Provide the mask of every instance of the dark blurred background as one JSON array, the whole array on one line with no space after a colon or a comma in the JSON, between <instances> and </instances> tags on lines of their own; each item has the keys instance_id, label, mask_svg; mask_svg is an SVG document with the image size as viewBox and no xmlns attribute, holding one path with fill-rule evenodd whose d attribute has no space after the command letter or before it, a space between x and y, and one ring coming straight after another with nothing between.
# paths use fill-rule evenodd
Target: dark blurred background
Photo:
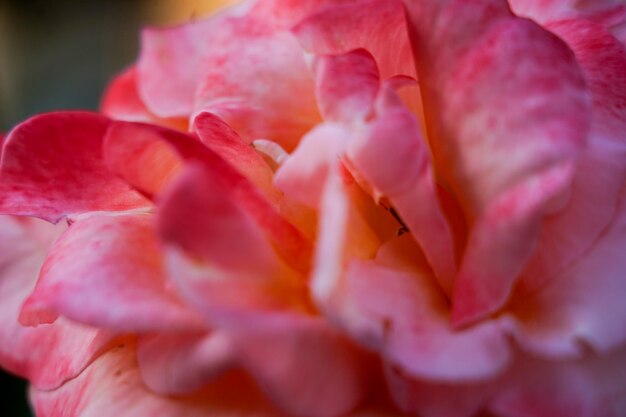
<instances>
[{"instance_id":1,"label":"dark blurred background","mask_svg":"<svg viewBox=\"0 0 626 417\"><path fill-rule=\"evenodd\" d=\"M146 25L164 25L180 23L205 15L231 1L225 0L121 0L117 1L63 0L0 0L0 132L7 132L12 126L34 114L46 111L64 109L97 109L102 91L111 77L133 61L137 55L139 29ZM26 383L0 370L0 417L25 417L30 416L25 394Z\"/></svg>"}]
</instances>

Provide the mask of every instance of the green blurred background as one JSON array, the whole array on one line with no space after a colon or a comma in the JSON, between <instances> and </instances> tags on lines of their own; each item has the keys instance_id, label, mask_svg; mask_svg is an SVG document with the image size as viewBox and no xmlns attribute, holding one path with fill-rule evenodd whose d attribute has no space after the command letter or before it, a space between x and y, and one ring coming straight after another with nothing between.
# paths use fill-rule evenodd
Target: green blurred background
<instances>
[{"instance_id":1,"label":"green blurred background","mask_svg":"<svg viewBox=\"0 0 626 417\"><path fill-rule=\"evenodd\" d=\"M0 0L0 131L6 132L17 123L34 114L46 111L64 109L97 109L102 91L111 77L133 61L137 54L139 29L146 25L162 25L180 23L207 14L228 1L218 0L121 0L117 1L19 0ZM26 383L0 370L0 417L30 417L25 395Z\"/></svg>"}]
</instances>

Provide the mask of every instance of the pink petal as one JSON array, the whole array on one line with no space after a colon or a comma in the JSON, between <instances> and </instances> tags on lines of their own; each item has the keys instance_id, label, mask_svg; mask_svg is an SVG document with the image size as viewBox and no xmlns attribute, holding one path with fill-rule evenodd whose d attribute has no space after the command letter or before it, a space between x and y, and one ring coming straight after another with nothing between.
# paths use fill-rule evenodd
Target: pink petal
<instances>
[{"instance_id":1,"label":"pink petal","mask_svg":"<svg viewBox=\"0 0 626 417\"><path fill-rule=\"evenodd\" d=\"M314 265L310 283L310 288L313 298L321 310L325 312L331 307L342 285L344 270L348 262L354 258L361 259L373 259L382 241L359 211L355 200L350 194L347 176L342 171L343 167L338 163L330 164L319 207L320 215Z\"/></svg>"},{"instance_id":2,"label":"pink petal","mask_svg":"<svg viewBox=\"0 0 626 417\"><path fill-rule=\"evenodd\" d=\"M520 325L518 337L522 345L541 354L560 357L565 356L581 356L588 346L599 352L606 353L626 343L626 314L623 296L626 286L624 275L626 264L623 252L626 244L626 188L622 187L621 203L617 209L617 215L609 227L589 250L549 284L532 295L515 300L509 309Z\"/></svg>"},{"instance_id":3,"label":"pink petal","mask_svg":"<svg viewBox=\"0 0 626 417\"><path fill-rule=\"evenodd\" d=\"M186 308L171 289L163 274L160 251L152 223L155 219L150 215L120 215L116 216L98 215L74 223L52 247L43 266L38 283L33 293L24 304L20 319L26 325L36 325L49 322L60 314L74 321L123 332L201 329L203 320Z\"/></svg>"},{"instance_id":4,"label":"pink petal","mask_svg":"<svg viewBox=\"0 0 626 417\"><path fill-rule=\"evenodd\" d=\"M202 73L201 62L209 39L225 18L214 18L190 23L175 27L160 29L144 29L141 36L141 50L137 66L137 76L139 95L150 111L157 116L166 118L173 117L187 117L193 112L193 101L198 82Z\"/></svg>"},{"instance_id":5,"label":"pink petal","mask_svg":"<svg viewBox=\"0 0 626 417\"><path fill-rule=\"evenodd\" d=\"M101 417L105 415L114 415L120 417L150 416L157 417L196 417L215 416L224 417L247 416L276 416L279 412L265 400L247 377L235 373L231 373L210 384L199 395L186 397L168 397L153 393L144 385L136 365L134 348L122 345L108 352L96 361L79 376L56 390L48 391L34 389L30 391L31 402L37 416L58 417L64 416L87 417Z\"/></svg>"},{"instance_id":6,"label":"pink petal","mask_svg":"<svg viewBox=\"0 0 626 417\"><path fill-rule=\"evenodd\" d=\"M2 302L0 310L0 366L9 371L28 379L35 385L43 389L53 389L79 374L83 369L111 339L111 335L105 332L61 319L53 324L34 328L22 327L17 320L21 305L35 285L40 267L47 247L60 232L60 228L33 219L17 218L2 216L0 220L0 298Z\"/></svg>"},{"instance_id":7,"label":"pink petal","mask_svg":"<svg viewBox=\"0 0 626 417\"><path fill-rule=\"evenodd\" d=\"M389 200L420 245L433 269L442 288L450 294L456 267L454 244L451 231L440 205L432 172L429 151L420 134L420 127L414 116L402 105L390 86L384 86L378 99L377 113L365 129L361 129L349 143L346 154L350 162L373 188L376 198L384 197Z\"/></svg>"},{"instance_id":8,"label":"pink petal","mask_svg":"<svg viewBox=\"0 0 626 417\"><path fill-rule=\"evenodd\" d=\"M589 355L577 361L561 361L553 362L522 355L514 363L502 376L481 384L432 384L426 381L412 380L394 371L386 373L398 405L407 412L426 417L472 417L478 415L492 415L502 417L567 417L571 416L592 417L619 417L626 411L626 397L623 368L626 358L626 351L622 349L606 356L597 356Z\"/></svg>"},{"instance_id":9,"label":"pink petal","mask_svg":"<svg viewBox=\"0 0 626 417\"><path fill-rule=\"evenodd\" d=\"M142 379L151 390L162 395L183 395L195 392L235 366L234 352L232 341L222 332L214 331L210 333L204 332L179 334L174 337L170 334L163 333L139 336L137 347L137 357Z\"/></svg>"},{"instance_id":10,"label":"pink petal","mask_svg":"<svg viewBox=\"0 0 626 417\"><path fill-rule=\"evenodd\" d=\"M354 0L263 0L261 1L256 1L251 11L252 15L259 17L259 19L270 24L275 28L284 29L289 28L301 20L320 9L345 3L348 3Z\"/></svg>"},{"instance_id":11,"label":"pink petal","mask_svg":"<svg viewBox=\"0 0 626 417\"><path fill-rule=\"evenodd\" d=\"M273 401L289 414L316 417L326 417L343 415L356 407L364 398L367 391L369 374L361 353L338 332L330 329L323 319L294 317L285 319L281 318L270 323L261 320L253 325L248 325L234 336L242 364L259 382L260 386Z\"/></svg>"},{"instance_id":12,"label":"pink petal","mask_svg":"<svg viewBox=\"0 0 626 417\"><path fill-rule=\"evenodd\" d=\"M83 112L59 112L36 116L17 126L5 140L0 167L0 209L3 213L36 216L55 223L65 216L92 211L119 211L145 206L147 202L105 167L102 158L101 143L106 130L110 123L109 119L96 114Z\"/></svg>"},{"instance_id":13,"label":"pink petal","mask_svg":"<svg viewBox=\"0 0 626 417\"><path fill-rule=\"evenodd\" d=\"M179 168L178 163L186 164L195 163L206 168L221 186L226 188L230 197L236 199L242 210L248 213L260 227L286 262L297 269L303 271L307 270L310 261L311 245L308 239L279 213L251 182L214 152L187 134L155 126L124 122L116 122L109 131L104 146L106 160L110 166L131 184L149 195L157 194Z\"/></svg>"},{"instance_id":14,"label":"pink petal","mask_svg":"<svg viewBox=\"0 0 626 417\"><path fill-rule=\"evenodd\" d=\"M365 50L357 50L346 54L335 56L322 56L317 58L314 64L314 69L316 81L316 91L320 110L325 120L348 123L353 121L364 120L372 113L372 105L380 88L380 83L378 69L372 56Z\"/></svg>"},{"instance_id":15,"label":"pink petal","mask_svg":"<svg viewBox=\"0 0 626 417\"><path fill-rule=\"evenodd\" d=\"M468 248L461 265L453 298L453 319L456 324L466 324L496 310L504 304L534 244L538 222L546 205L568 188L567 167L585 145L588 131L588 104L584 80L570 50L557 38L533 23L513 17L504 1L486 0L475 2L453 0L444 2L408 2L410 27L414 37L418 73L423 94L431 146L442 177L448 184L465 210L467 220L471 227ZM530 188L540 192L533 204L517 207ZM509 220L506 210L514 214Z\"/></svg>"},{"instance_id":16,"label":"pink petal","mask_svg":"<svg viewBox=\"0 0 626 417\"><path fill-rule=\"evenodd\" d=\"M275 259L270 245L257 224L237 203L232 194L225 184L220 182L219 174L196 164L190 164L175 179L160 200L158 222L159 233L166 242L175 243L194 256L213 263L222 268L244 271L250 274L269 272L275 267Z\"/></svg>"},{"instance_id":17,"label":"pink petal","mask_svg":"<svg viewBox=\"0 0 626 417\"><path fill-rule=\"evenodd\" d=\"M137 68L134 66L125 70L112 80L104 93L101 105L101 110L103 114L114 119L132 121L147 122L180 128L182 130L186 130L186 120L182 119L161 119L152 114L146 107L139 95L137 83Z\"/></svg>"},{"instance_id":18,"label":"pink petal","mask_svg":"<svg viewBox=\"0 0 626 417\"><path fill-rule=\"evenodd\" d=\"M304 281L281 261L271 244L262 227L255 218L265 211L268 218L272 213L259 204L256 211L249 205L255 202L249 201L242 207L242 201L236 190L221 182L220 174L197 164L189 164L161 197L158 228L161 239L169 245L167 254L170 274L187 299L214 321L216 313L224 309L281 309L304 303ZM280 227L274 230L280 232Z\"/></svg>"},{"instance_id":19,"label":"pink petal","mask_svg":"<svg viewBox=\"0 0 626 417\"><path fill-rule=\"evenodd\" d=\"M596 0L589 2L574 0L509 0L510 7L517 15L530 18L542 24L569 19L580 19L591 20L608 25L623 21L626 17L626 5L624 5L622 0Z\"/></svg>"},{"instance_id":20,"label":"pink petal","mask_svg":"<svg viewBox=\"0 0 626 417\"><path fill-rule=\"evenodd\" d=\"M368 50L374 57L380 68L384 79L397 75L415 76L415 71L411 49L409 41L404 10L402 2L397 0L380 1L376 0L360 0L349 2L344 2L319 8L295 26L293 30L300 42L306 50L318 55L336 55L360 48Z\"/></svg>"},{"instance_id":21,"label":"pink petal","mask_svg":"<svg viewBox=\"0 0 626 417\"><path fill-rule=\"evenodd\" d=\"M315 101L313 79L306 65L303 51L290 32L271 30L253 17L232 21L230 26L212 35L209 48L202 64L202 75L195 97L194 115L207 111L213 113L225 121L248 142L260 138L271 139L288 150L292 150L303 134L320 120Z\"/></svg>"},{"instance_id":22,"label":"pink petal","mask_svg":"<svg viewBox=\"0 0 626 417\"><path fill-rule=\"evenodd\" d=\"M510 354L504 326L498 322L489 322L461 331L450 330L448 307L444 297L430 277L423 271L406 272L385 266L378 265L374 262L353 261L347 268L343 290L337 301L337 310L333 312L344 328L356 339L380 351L385 358L405 373L432 381L474 381L493 377L508 364Z\"/></svg>"},{"instance_id":23,"label":"pink petal","mask_svg":"<svg viewBox=\"0 0 626 417\"><path fill-rule=\"evenodd\" d=\"M340 124L324 123L317 126L303 137L298 146L289 156L278 169L274 177L274 183L278 189L293 200L312 208L317 208L322 194L328 173L329 167L333 160L340 158L344 151L345 144L350 135L350 131Z\"/></svg>"},{"instance_id":24,"label":"pink petal","mask_svg":"<svg viewBox=\"0 0 626 417\"><path fill-rule=\"evenodd\" d=\"M320 319L294 316L267 316L256 314L252 316L245 315L229 321L227 328L208 335L190 336L173 342L162 337L152 338L148 341L140 340L139 351L140 366L147 383L161 393L170 394L179 394L198 389L230 368L239 367L250 373L269 398L282 409L291 415L298 415L318 417L342 415L353 408L363 400L368 387L369 367L364 360L364 355Z\"/></svg>"},{"instance_id":25,"label":"pink petal","mask_svg":"<svg viewBox=\"0 0 626 417\"><path fill-rule=\"evenodd\" d=\"M256 185L273 202L277 203L281 197L272 184L273 173L270 167L253 147L248 144L227 124L218 117L208 112L198 114L194 120L193 128L203 143L234 167L250 181Z\"/></svg>"},{"instance_id":26,"label":"pink petal","mask_svg":"<svg viewBox=\"0 0 626 417\"><path fill-rule=\"evenodd\" d=\"M626 139L623 133L626 129L626 114L623 109L625 104L626 80L623 69L626 64L626 52L623 46L601 26L583 21L563 21L549 27L567 41L576 54L577 59L587 79L592 99L592 127L589 146L578 161L570 195L563 208L546 217L543 223L535 256L524 275L522 282L526 291L532 291L562 272L565 267L585 253L609 223L615 214L620 189L626 179Z\"/></svg>"}]
</instances>

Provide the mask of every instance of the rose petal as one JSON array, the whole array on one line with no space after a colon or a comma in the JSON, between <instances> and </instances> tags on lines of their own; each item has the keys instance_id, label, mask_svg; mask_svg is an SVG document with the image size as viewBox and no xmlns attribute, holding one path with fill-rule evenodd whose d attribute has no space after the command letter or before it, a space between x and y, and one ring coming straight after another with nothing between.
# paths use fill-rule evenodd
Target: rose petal
<instances>
[{"instance_id":1,"label":"rose petal","mask_svg":"<svg viewBox=\"0 0 626 417\"><path fill-rule=\"evenodd\" d=\"M121 73L111 82L104 93L101 105L101 112L105 115L114 119L130 121L147 122L169 126L183 130L186 130L187 121L183 119L161 119L149 112L139 95L137 84L137 68L132 66Z\"/></svg>"},{"instance_id":2,"label":"rose petal","mask_svg":"<svg viewBox=\"0 0 626 417\"><path fill-rule=\"evenodd\" d=\"M450 330L448 306L442 293L425 273L406 272L379 265L374 262L354 261L347 268L344 284L336 309L332 314L353 337L379 351L385 358L408 374L432 381L458 382L471 380L475 381L493 377L508 364L510 354L504 326L498 322L488 322L463 331Z\"/></svg>"},{"instance_id":3,"label":"rose petal","mask_svg":"<svg viewBox=\"0 0 626 417\"><path fill-rule=\"evenodd\" d=\"M157 194L179 169L178 163L186 164L195 163L205 167L210 175L214 177L243 210L249 214L260 227L286 262L300 271L306 271L310 262L311 244L301 231L286 220L278 211L259 191L253 184L222 158L189 135L168 129L139 123L117 122L109 130L104 146L105 158L110 166L131 184L149 195Z\"/></svg>"},{"instance_id":4,"label":"rose petal","mask_svg":"<svg viewBox=\"0 0 626 417\"><path fill-rule=\"evenodd\" d=\"M170 289L162 271L161 255L153 226L153 215L125 215L113 216L99 215L75 222L52 247L43 266L36 288L23 306L20 321L28 326L51 322L59 314L78 322L123 332L166 330L185 330L203 327L201 318L185 307L175 293Z\"/></svg>"},{"instance_id":5,"label":"rose petal","mask_svg":"<svg viewBox=\"0 0 626 417\"><path fill-rule=\"evenodd\" d=\"M386 79L395 75L406 75L415 77L415 71L407 29L404 9L401 1L393 0L382 1L374 0L359 0L331 5L317 9L315 13L310 14L293 28L295 35L306 50L318 55L336 55L360 48L368 50L374 57L381 69L382 77Z\"/></svg>"},{"instance_id":6,"label":"rose petal","mask_svg":"<svg viewBox=\"0 0 626 417\"><path fill-rule=\"evenodd\" d=\"M496 415L500 417L567 417L571 416L592 417L598 416L609 417L621 416L626 410L626 397L624 387L624 374L620 365L624 361L626 352L622 349L606 356L596 356L590 355L581 360L553 362L520 355L516 361L502 376L483 384L432 384L427 381L412 380L401 374L392 370L386 373L398 406L407 412L426 417L468 417L478 415Z\"/></svg>"},{"instance_id":7,"label":"rose petal","mask_svg":"<svg viewBox=\"0 0 626 417\"><path fill-rule=\"evenodd\" d=\"M420 134L420 127L414 116L402 105L390 86L386 85L381 91L377 101L377 112L368 125L360 130L348 144L346 155L350 162L372 187L377 198L384 197L388 199L418 242L432 267L443 290L450 294L456 267L454 244L451 231L438 200L436 186L431 169L429 151Z\"/></svg>"},{"instance_id":8,"label":"rose petal","mask_svg":"<svg viewBox=\"0 0 626 417\"><path fill-rule=\"evenodd\" d=\"M226 18L222 16L217 18L201 20L170 28L156 29L151 28L143 30L141 34L141 49L137 65L138 85L139 95L150 111L160 117L187 117L193 112L193 104L196 87L202 73L200 64L207 46L207 40Z\"/></svg>"},{"instance_id":9,"label":"rose petal","mask_svg":"<svg viewBox=\"0 0 626 417\"><path fill-rule=\"evenodd\" d=\"M318 207L328 173L329 165L341 156L350 133L342 124L322 123L304 136L298 146L281 165L274 176L274 183L278 189L293 200L312 208Z\"/></svg>"},{"instance_id":10,"label":"rose petal","mask_svg":"<svg viewBox=\"0 0 626 417\"><path fill-rule=\"evenodd\" d=\"M235 366L234 352L231 340L222 333L214 331L210 333L205 332L184 334L174 336L164 333L139 336L137 344L137 357L142 379L150 389L161 395L182 395L192 393L199 390L204 386Z\"/></svg>"},{"instance_id":11,"label":"rose petal","mask_svg":"<svg viewBox=\"0 0 626 417\"><path fill-rule=\"evenodd\" d=\"M301 136L320 119L315 102L313 79L306 65L303 52L298 43L289 31L273 31L253 17L233 21L229 27L213 34L208 51L202 63L202 78L198 84L195 99L194 116L205 111L213 113L225 121L248 142L260 138L266 138L277 142L287 150L292 150L298 142Z\"/></svg>"},{"instance_id":12,"label":"rose petal","mask_svg":"<svg viewBox=\"0 0 626 417\"><path fill-rule=\"evenodd\" d=\"M196 396L177 398L158 395L147 389L142 380L136 365L134 349L128 346L121 345L102 356L75 379L52 391L31 390L30 397L35 413L41 416L59 417L69 415L79 417L98 417L111 414L121 417L147 416L164 417L204 417L208 415L224 417L247 416L275 416L278 411L265 401L246 376L233 373L213 382Z\"/></svg>"},{"instance_id":13,"label":"rose petal","mask_svg":"<svg viewBox=\"0 0 626 417\"><path fill-rule=\"evenodd\" d=\"M2 216L0 220L0 297L2 304L0 311L0 364L4 369L28 379L35 385L43 389L52 389L75 377L111 339L111 335L103 331L72 323L62 319L53 324L34 328L22 327L17 320L21 305L34 287L46 248L60 232L60 226L55 227L37 220Z\"/></svg>"},{"instance_id":14,"label":"rose petal","mask_svg":"<svg viewBox=\"0 0 626 417\"><path fill-rule=\"evenodd\" d=\"M376 63L370 53L363 49L336 56L319 56L314 63L314 69L316 81L316 91L320 110L325 120L341 122L351 122L366 119L372 111L372 106L380 88L380 79Z\"/></svg>"},{"instance_id":15,"label":"rose petal","mask_svg":"<svg viewBox=\"0 0 626 417\"><path fill-rule=\"evenodd\" d=\"M242 368L251 374L265 393L281 408L292 415L313 416L331 416L342 415L353 408L364 399L368 387L369 367L363 354L319 318L300 317L293 315L274 316L255 314L229 319L225 329L206 335L190 336L184 339L188 344L168 340L162 337L151 338L148 342L140 340L139 357L142 374L148 376L147 383L163 394L182 394L197 389L230 368Z\"/></svg>"},{"instance_id":16,"label":"rose petal","mask_svg":"<svg viewBox=\"0 0 626 417\"><path fill-rule=\"evenodd\" d=\"M281 261L261 227L255 220L252 211L246 212L236 195L236 191L220 181L219 174L197 164L189 164L164 194L161 200L158 221L159 236L169 245L167 253L170 275L177 284L187 299L208 316L210 320L215 320L216 311L224 309L267 309L284 308L296 304L301 304L305 289L303 280ZM264 209L261 205L257 213Z\"/></svg>"},{"instance_id":17,"label":"rose petal","mask_svg":"<svg viewBox=\"0 0 626 417\"><path fill-rule=\"evenodd\" d=\"M581 19L590 20L609 25L622 21L626 18L626 7L621 0L595 0L592 2L583 2L575 0L509 0L510 7L517 15L530 18L542 24L569 19Z\"/></svg>"},{"instance_id":18,"label":"rose petal","mask_svg":"<svg viewBox=\"0 0 626 417\"><path fill-rule=\"evenodd\" d=\"M614 216L620 189L626 179L626 138L623 133L626 128L626 113L623 109L626 99L626 78L623 69L626 64L626 52L623 46L601 26L586 21L563 21L549 26L566 41L575 53L587 80L592 99L592 126L589 145L578 162L569 198L562 209L546 217L543 223L535 255L521 281L526 292L540 287L562 271L571 262L583 256Z\"/></svg>"},{"instance_id":19,"label":"rose petal","mask_svg":"<svg viewBox=\"0 0 626 417\"><path fill-rule=\"evenodd\" d=\"M458 325L466 324L498 309L504 304L533 247L539 219L546 205L559 196L568 186L567 170L585 144L589 127L587 95L584 80L570 50L557 38L532 22L514 17L504 1L490 0L471 2L453 0L444 2L409 2L408 7L420 82L425 102L426 120L433 152L441 174L463 206L468 222L471 226L468 247L460 268L453 296L453 321ZM538 193L534 205L518 206L530 188ZM505 207L515 215L508 218Z\"/></svg>"},{"instance_id":20,"label":"rose petal","mask_svg":"<svg viewBox=\"0 0 626 417\"><path fill-rule=\"evenodd\" d=\"M245 143L239 135L234 130L218 117L205 111L195 117L193 128L203 143L230 164L255 185L274 203L278 203L280 196L272 184L273 172L269 166L250 144Z\"/></svg>"},{"instance_id":21,"label":"rose petal","mask_svg":"<svg viewBox=\"0 0 626 417\"><path fill-rule=\"evenodd\" d=\"M58 112L36 116L17 126L5 140L0 167L0 209L3 213L36 216L55 223L66 216L92 211L120 211L145 206L149 203L105 167L101 152L102 139L110 123L109 119L94 113L80 112Z\"/></svg>"},{"instance_id":22,"label":"rose petal","mask_svg":"<svg viewBox=\"0 0 626 417\"><path fill-rule=\"evenodd\" d=\"M518 337L522 345L541 354L558 357L583 355L588 345L598 352L606 353L626 343L626 313L622 295L626 289L626 283L623 272L626 266L623 250L626 244L626 188L622 187L621 203L618 207L616 217L591 248L560 275L535 294L518 299L510 306L510 310L521 327Z\"/></svg>"}]
</instances>

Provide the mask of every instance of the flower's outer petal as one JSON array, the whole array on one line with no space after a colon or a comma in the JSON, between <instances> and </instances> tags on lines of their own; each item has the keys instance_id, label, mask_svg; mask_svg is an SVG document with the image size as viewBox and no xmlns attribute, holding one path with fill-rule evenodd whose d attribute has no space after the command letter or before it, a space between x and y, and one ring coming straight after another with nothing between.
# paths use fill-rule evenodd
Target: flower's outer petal
<instances>
[{"instance_id":1,"label":"flower's outer petal","mask_svg":"<svg viewBox=\"0 0 626 417\"><path fill-rule=\"evenodd\" d=\"M589 128L588 97L584 79L572 53L560 39L530 21L514 17L504 0L485 0L473 2L449 0L438 2L407 1L409 21L425 108L430 144L441 176L452 190L464 209L470 229L468 248L456 279L453 300L453 321L458 325L467 324L499 309L506 301L533 247L540 218L548 203L562 195L569 185L570 166L586 144ZM525 201L532 190L533 201Z\"/></svg>"},{"instance_id":2,"label":"flower's outer petal","mask_svg":"<svg viewBox=\"0 0 626 417\"><path fill-rule=\"evenodd\" d=\"M310 262L311 243L297 228L287 221L251 182L217 154L189 135L169 129L137 123L117 122L109 130L104 144L105 158L110 167L128 182L146 194L153 195L158 194L180 168L193 162L202 165L211 172L228 191L228 195L237 200L237 205L257 222L286 262L298 270L306 271ZM137 163L144 158L146 162Z\"/></svg>"},{"instance_id":3,"label":"flower's outer petal","mask_svg":"<svg viewBox=\"0 0 626 417\"><path fill-rule=\"evenodd\" d=\"M293 149L303 134L320 120L315 100L313 79L305 61L304 52L293 35L287 31L273 31L254 18L249 17L232 22L228 29L214 33L202 64L202 77L198 84L193 117L204 111L213 113L225 121L248 142L261 138L273 140L289 151Z\"/></svg>"},{"instance_id":4,"label":"flower's outer petal","mask_svg":"<svg viewBox=\"0 0 626 417\"><path fill-rule=\"evenodd\" d=\"M571 191L564 207L546 217L543 223L534 257L524 274L521 283L526 291L533 291L561 272L571 262L582 257L615 215L620 189L626 180L626 113L624 109L626 105L626 51L619 41L598 24L579 20L569 20L551 24L549 28L563 38L573 50L586 77L592 99L592 127L589 146L578 161Z\"/></svg>"},{"instance_id":5,"label":"flower's outer petal","mask_svg":"<svg viewBox=\"0 0 626 417\"><path fill-rule=\"evenodd\" d=\"M0 167L0 211L7 214L29 215L56 222L68 215L94 211L120 211L144 206L149 203L105 167L102 158L102 139L111 120L94 113L80 112L60 112L38 115L24 122L11 131L4 142Z\"/></svg>"},{"instance_id":6,"label":"flower's outer petal","mask_svg":"<svg viewBox=\"0 0 626 417\"><path fill-rule=\"evenodd\" d=\"M110 339L111 335L99 330L76 324L61 319L53 324L34 328L22 327L18 321L20 307L35 285L40 267L47 247L60 232L61 226L53 226L38 220L3 216L0 219L0 298L2 302L0 310L0 366L8 371L30 380L32 384L43 389L55 388L80 373L83 369Z\"/></svg>"},{"instance_id":7,"label":"flower's outer petal","mask_svg":"<svg viewBox=\"0 0 626 417\"><path fill-rule=\"evenodd\" d=\"M58 314L77 322L121 332L135 332L202 329L203 320L187 308L167 286L160 253L151 215L97 215L75 222L52 247L43 266L38 283L34 291L24 304L20 318L23 324L35 326L53 321Z\"/></svg>"},{"instance_id":8,"label":"flower's outer petal","mask_svg":"<svg viewBox=\"0 0 626 417\"><path fill-rule=\"evenodd\" d=\"M534 294L516 299L509 308L510 312L520 324L519 339L522 345L540 354L557 357L582 355L588 347L605 354L626 342L626 314L623 295L626 290L624 248L626 244L626 187L622 187L621 203L615 218L609 227L586 253L574 262L562 273Z\"/></svg>"},{"instance_id":9,"label":"flower's outer petal","mask_svg":"<svg viewBox=\"0 0 626 417\"><path fill-rule=\"evenodd\" d=\"M208 40L222 19L208 19L189 23L172 28L144 29L141 35L141 50L137 65L137 75L139 95L150 111L159 117L167 118L174 117L188 117L193 111L194 96L201 73L200 65Z\"/></svg>"},{"instance_id":10,"label":"flower's outer petal","mask_svg":"<svg viewBox=\"0 0 626 417\"><path fill-rule=\"evenodd\" d=\"M590 1L568 0L508 0L513 12L520 16L530 18L543 25L547 23L561 20L574 19L580 19L591 20L606 25L611 25L623 22L626 17L626 6L622 0L598 0Z\"/></svg>"},{"instance_id":11,"label":"flower's outer petal","mask_svg":"<svg viewBox=\"0 0 626 417\"><path fill-rule=\"evenodd\" d=\"M247 377L233 373L216 380L195 396L183 397L168 397L153 393L144 385L136 364L134 348L122 345L109 351L93 363L79 376L56 390L48 391L31 389L30 396L34 411L38 416L55 417L67 416L78 417L98 417L112 415L120 417L148 416L155 417L201 417L212 416L227 417L244 416L267 417L281 415L262 396Z\"/></svg>"},{"instance_id":12,"label":"flower's outer petal","mask_svg":"<svg viewBox=\"0 0 626 417\"><path fill-rule=\"evenodd\" d=\"M151 340L139 342L139 364L148 385L163 394L184 394L200 388L221 373L232 367L241 368L251 374L265 393L282 409L292 415L318 417L342 415L353 408L364 399L368 383L368 367L362 354L338 332L331 329L322 319L289 315L278 317L251 313L229 321L227 328L202 336L189 336L187 345L157 336Z\"/></svg>"},{"instance_id":13,"label":"flower's outer petal","mask_svg":"<svg viewBox=\"0 0 626 417\"><path fill-rule=\"evenodd\" d=\"M547 361L520 354L515 362L502 376L481 384L436 384L423 380L413 380L391 369L386 373L390 388L398 406L406 412L426 417L467 417L479 415L492 415L500 417L567 417L571 416L590 417L619 417L626 411L626 394L623 368L626 352L623 348L610 354L599 356L589 355L577 361Z\"/></svg>"},{"instance_id":14,"label":"flower's outer petal","mask_svg":"<svg viewBox=\"0 0 626 417\"><path fill-rule=\"evenodd\" d=\"M185 130L187 121L184 119L161 119L152 114L146 107L139 95L137 84L137 69L135 65L118 74L109 85L104 93L101 105L101 112L105 115L114 119L121 120L142 122L146 122L165 125Z\"/></svg>"},{"instance_id":15,"label":"flower's outer petal","mask_svg":"<svg viewBox=\"0 0 626 417\"><path fill-rule=\"evenodd\" d=\"M195 117L193 128L202 142L235 168L250 181L263 191L269 200L276 204L280 199L280 194L272 184L273 173L270 167L259 153L249 144L244 141L231 127L218 117L208 112L203 112Z\"/></svg>"},{"instance_id":16,"label":"flower's outer petal","mask_svg":"<svg viewBox=\"0 0 626 417\"><path fill-rule=\"evenodd\" d=\"M326 7L321 7L314 13L308 16L292 29L300 42L306 50L317 55L339 54L360 48L368 50L375 58L381 69L383 80L396 75L405 75L416 77L410 43L407 30L406 19L402 2L397 0L380 1L376 0L359 0L350 2L339 3Z\"/></svg>"}]
</instances>

